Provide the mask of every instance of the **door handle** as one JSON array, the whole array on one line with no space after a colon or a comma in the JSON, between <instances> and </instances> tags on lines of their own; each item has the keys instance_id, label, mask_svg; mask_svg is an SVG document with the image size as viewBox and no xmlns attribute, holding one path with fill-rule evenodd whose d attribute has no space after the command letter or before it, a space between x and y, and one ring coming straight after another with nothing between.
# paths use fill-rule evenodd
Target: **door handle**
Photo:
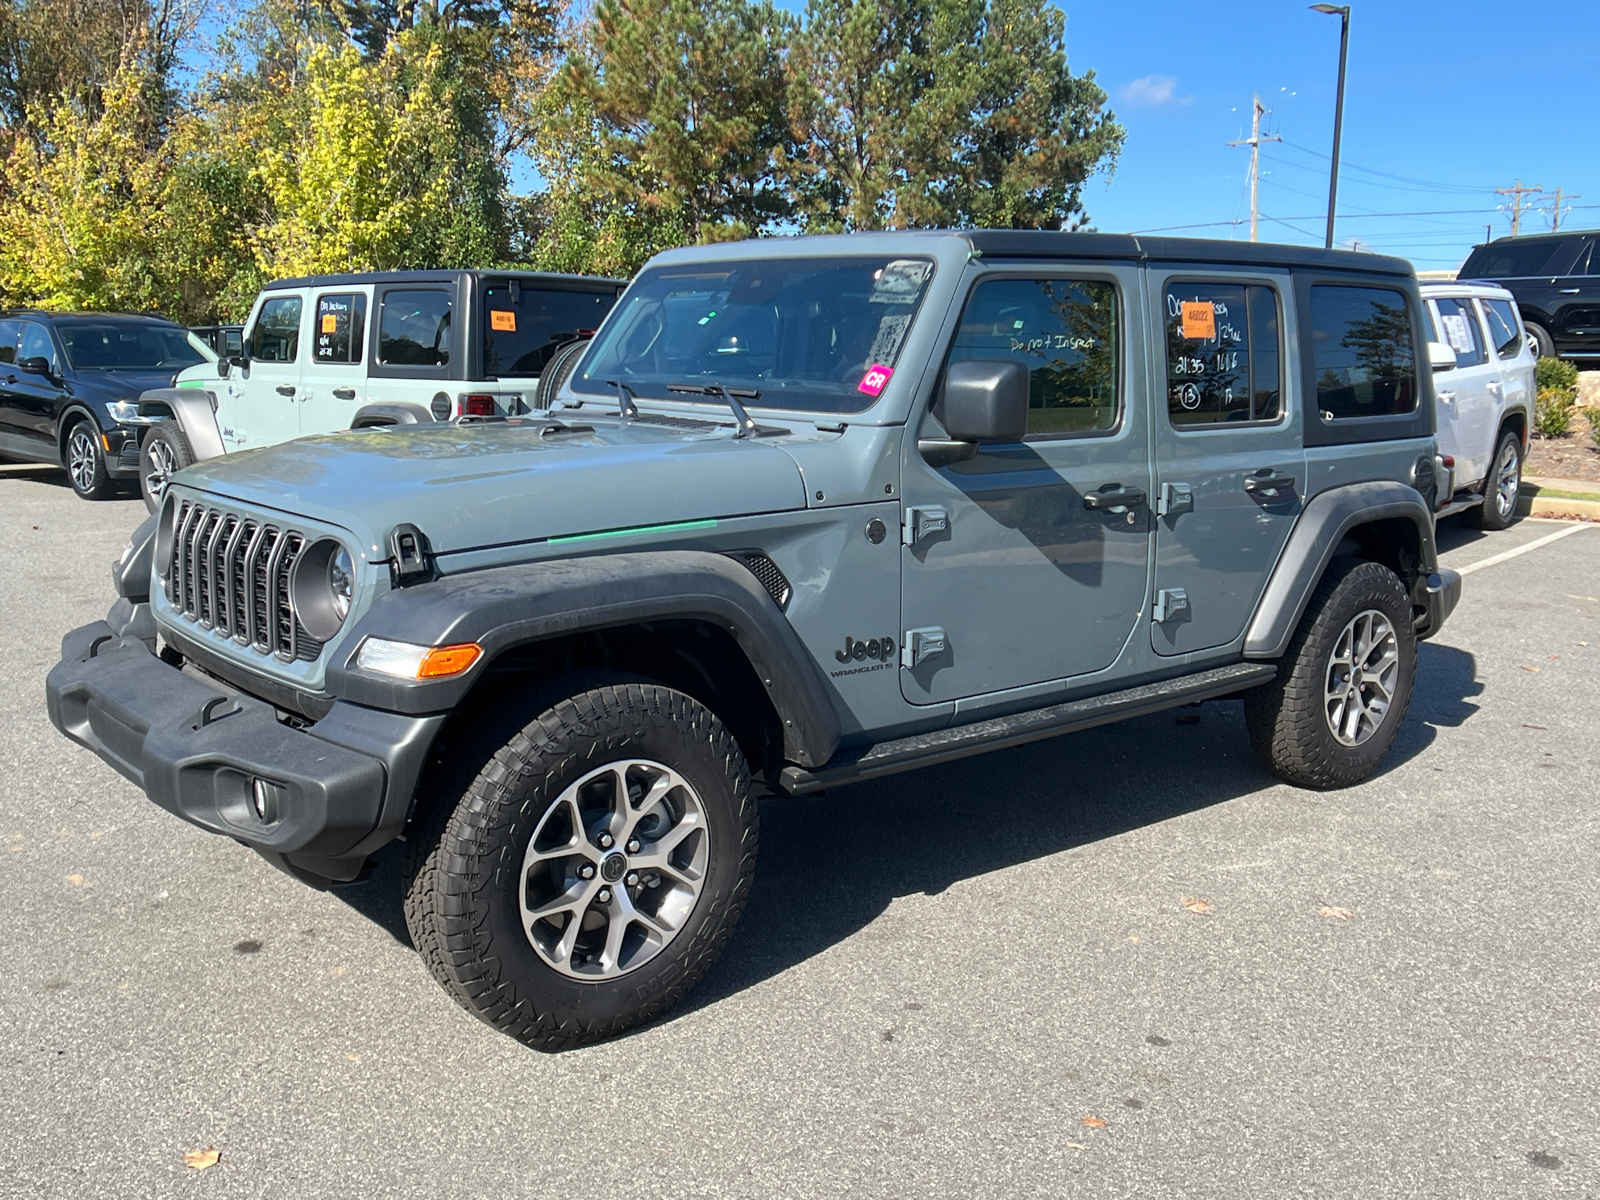
<instances>
[{"instance_id":1,"label":"door handle","mask_svg":"<svg viewBox=\"0 0 1600 1200\"><path fill-rule=\"evenodd\" d=\"M1103 486L1099 490L1086 493L1083 498L1085 508L1097 511L1107 511L1128 508L1145 502L1146 494L1143 490L1136 487L1125 487L1119 483L1111 483Z\"/></svg>"},{"instance_id":2,"label":"door handle","mask_svg":"<svg viewBox=\"0 0 1600 1200\"><path fill-rule=\"evenodd\" d=\"M1295 484L1295 477L1279 473L1273 468L1262 468L1261 470L1245 478L1243 487L1246 492L1253 495L1276 496L1280 491L1292 490Z\"/></svg>"},{"instance_id":3,"label":"door handle","mask_svg":"<svg viewBox=\"0 0 1600 1200\"><path fill-rule=\"evenodd\" d=\"M336 398L344 400L350 400L356 398L356 391L352 388L336 388L332 390L332 395Z\"/></svg>"},{"instance_id":4,"label":"door handle","mask_svg":"<svg viewBox=\"0 0 1600 1200\"><path fill-rule=\"evenodd\" d=\"M295 395L296 389L294 385L277 385L276 390L279 394L287 397L291 397Z\"/></svg>"},{"instance_id":5,"label":"door handle","mask_svg":"<svg viewBox=\"0 0 1600 1200\"><path fill-rule=\"evenodd\" d=\"M1579 294L1580 289L1575 287L1573 288L1567 288L1559 289L1559 294L1567 295L1570 294Z\"/></svg>"},{"instance_id":6,"label":"door handle","mask_svg":"<svg viewBox=\"0 0 1600 1200\"><path fill-rule=\"evenodd\" d=\"M1437 391L1436 394L1437 399L1447 404L1454 404L1456 393L1453 391Z\"/></svg>"},{"instance_id":7,"label":"door handle","mask_svg":"<svg viewBox=\"0 0 1600 1200\"><path fill-rule=\"evenodd\" d=\"M1487 381L1486 386L1489 390L1498 391L1501 389L1502 385L1501 381L1497 379Z\"/></svg>"}]
</instances>

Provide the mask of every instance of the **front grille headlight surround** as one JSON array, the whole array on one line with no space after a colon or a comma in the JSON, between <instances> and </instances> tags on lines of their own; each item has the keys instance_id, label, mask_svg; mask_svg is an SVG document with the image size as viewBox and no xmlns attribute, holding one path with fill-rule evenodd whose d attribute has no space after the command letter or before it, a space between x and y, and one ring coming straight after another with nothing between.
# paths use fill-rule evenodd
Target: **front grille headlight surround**
<instances>
[{"instance_id":1,"label":"front grille headlight surround","mask_svg":"<svg viewBox=\"0 0 1600 1200\"><path fill-rule=\"evenodd\" d=\"M326 643L338 634L350 610L354 589L353 559L348 549L336 539L325 537L311 543L295 560L289 591L294 614L306 632L319 642Z\"/></svg>"}]
</instances>

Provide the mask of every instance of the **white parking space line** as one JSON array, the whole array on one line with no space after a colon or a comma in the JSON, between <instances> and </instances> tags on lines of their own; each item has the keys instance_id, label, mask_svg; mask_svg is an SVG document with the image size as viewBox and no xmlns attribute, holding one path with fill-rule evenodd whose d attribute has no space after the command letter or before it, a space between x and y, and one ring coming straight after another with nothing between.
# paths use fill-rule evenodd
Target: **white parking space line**
<instances>
[{"instance_id":1,"label":"white parking space line","mask_svg":"<svg viewBox=\"0 0 1600 1200\"><path fill-rule=\"evenodd\" d=\"M1525 544L1471 563L1460 568L1458 574L1465 576L1475 571L1502 563L1589 528L1588 524L1574 524Z\"/></svg>"}]
</instances>

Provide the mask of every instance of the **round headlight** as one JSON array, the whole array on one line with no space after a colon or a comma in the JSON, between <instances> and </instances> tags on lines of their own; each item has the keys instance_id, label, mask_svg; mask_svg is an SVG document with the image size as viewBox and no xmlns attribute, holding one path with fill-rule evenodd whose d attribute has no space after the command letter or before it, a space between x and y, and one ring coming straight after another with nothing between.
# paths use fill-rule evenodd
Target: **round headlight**
<instances>
[{"instance_id":1,"label":"round headlight","mask_svg":"<svg viewBox=\"0 0 1600 1200\"><path fill-rule=\"evenodd\" d=\"M338 633L351 608L354 588L354 570L352 556L342 544L332 538L322 538L305 547L294 563L291 574L290 597L294 613L307 634L320 642L328 642Z\"/></svg>"},{"instance_id":2,"label":"round headlight","mask_svg":"<svg viewBox=\"0 0 1600 1200\"><path fill-rule=\"evenodd\" d=\"M332 597L334 607L341 621L347 616L352 603L354 583L354 573L352 560L349 552L341 545L331 558L328 567L328 584Z\"/></svg>"}]
</instances>

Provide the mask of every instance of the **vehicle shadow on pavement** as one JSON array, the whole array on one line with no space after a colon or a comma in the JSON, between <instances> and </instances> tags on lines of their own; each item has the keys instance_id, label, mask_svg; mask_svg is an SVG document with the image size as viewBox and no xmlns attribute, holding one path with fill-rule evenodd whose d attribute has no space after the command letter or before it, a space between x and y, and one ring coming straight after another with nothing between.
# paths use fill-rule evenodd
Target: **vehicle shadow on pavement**
<instances>
[{"instance_id":1,"label":"vehicle shadow on pavement","mask_svg":"<svg viewBox=\"0 0 1600 1200\"><path fill-rule=\"evenodd\" d=\"M957 883L1282 785L1260 765L1246 735L1240 699L1205 703L1199 724L1182 724L1169 712L828 792L822 796L763 800L760 856L753 888L739 925L717 964L667 1020L739 993L820 953L866 928L897 896L940 893ZM1439 726L1457 727L1478 710L1472 699L1482 692L1470 653L1426 642L1419 649L1418 683L1405 726L1378 773L1385 775L1428 749ZM376 869L367 882L330 893L404 944L411 945L402 912L400 870L403 846L395 841L375 855Z\"/></svg>"}]
</instances>

